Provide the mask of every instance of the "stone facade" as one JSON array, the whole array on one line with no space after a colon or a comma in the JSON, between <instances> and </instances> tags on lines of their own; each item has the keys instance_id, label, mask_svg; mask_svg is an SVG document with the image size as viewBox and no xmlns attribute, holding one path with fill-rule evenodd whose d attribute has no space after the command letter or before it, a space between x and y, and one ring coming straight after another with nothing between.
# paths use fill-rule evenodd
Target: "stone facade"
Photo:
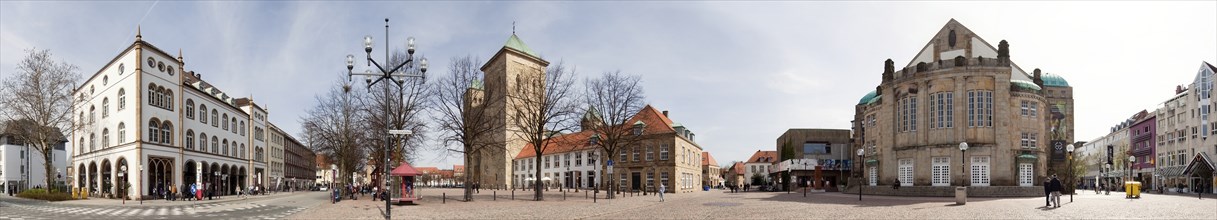
<instances>
[{"instance_id":1,"label":"stone facade","mask_svg":"<svg viewBox=\"0 0 1217 220\"><path fill-rule=\"evenodd\" d=\"M891 60L886 61L881 83L873 94L869 94L856 106L854 151L864 149L865 163L855 163L855 169L863 169L868 185L890 185L900 178L902 185L925 186L1032 186L1040 183L1054 162L1052 145L1073 143L1071 90L1061 77L1056 83L1036 70L1030 75L1011 61L1008 42L1003 41L995 48L952 18L909 64L898 71ZM959 149L960 142L966 142L969 147L966 152ZM1049 98L1044 90L1058 94Z\"/></svg>"},{"instance_id":2,"label":"stone facade","mask_svg":"<svg viewBox=\"0 0 1217 220\"><path fill-rule=\"evenodd\" d=\"M778 165L775 175L789 170L794 174L790 183L797 183L801 187L814 178L815 167L820 165L822 177L816 181L827 181L827 188L835 188L845 182L850 174L853 155L850 146L851 131L843 129L789 129L776 139L776 151L782 163ZM800 163L807 161L813 164L804 165ZM786 181L785 178L778 181Z\"/></svg>"},{"instance_id":3,"label":"stone facade","mask_svg":"<svg viewBox=\"0 0 1217 220\"><path fill-rule=\"evenodd\" d=\"M526 143L521 138L520 131L511 127L512 117L515 113L512 106L521 102L519 97L530 95L528 91L537 92L545 90L537 88L520 88L524 85L521 81L533 79L543 79L549 62L542 59L522 42L514 33L504 46L481 67L484 74L484 88L471 88L465 95L472 96L483 96L487 94L494 96L506 95L506 97L470 97L465 100L490 100L485 103L468 103L471 109L479 109L483 111L489 111L491 115L505 122L509 126L491 134L488 141L505 145L501 147L492 147L500 150L489 150L483 151L470 160L470 169L469 173L481 187L512 187L513 170L511 168L511 163L524 147Z\"/></svg>"}]
</instances>

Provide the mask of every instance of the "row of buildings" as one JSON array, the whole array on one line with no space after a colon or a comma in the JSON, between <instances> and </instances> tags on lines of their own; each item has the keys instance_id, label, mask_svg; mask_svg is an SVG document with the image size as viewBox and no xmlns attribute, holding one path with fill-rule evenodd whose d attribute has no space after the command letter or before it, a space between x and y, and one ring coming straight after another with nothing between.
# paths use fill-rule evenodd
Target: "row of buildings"
<instances>
[{"instance_id":1,"label":"row of buildings","mask_svg":"<svg viewBox=\"0 0 1217 220\"><path fill-rule=\"evenodd\" d=\"M1079 155L1085 156L1086 173L1081 182L1089 186L1102 185L1117 186L1125 180L1141 181L1144 186L1157 190L1176 192L1193 192L1213 193L1217 188L1217 164L1212 157L1217 151L1217 140L1207 140L1209 136L1217 135L1217 118L1211 117L1216 100L1212 98L1214 76L1217 77L1217 67L1203 61L1192 82L1176 87L1172 96L1167 97L1152 110L1141 110L1111 128L1109 133L1088 142L1079 151Z\"/></svg>"},{"instance_id":2,"label":"row of buildings","mask_svg":"<svg viewBox=\"0 0 1217 220\"><path fill-rule=\"evenodd\" d=\"M204 80L202 75L186 69L181 52L175 57L145 41L137 33L135 41L74 90L73 95L79 97L74 107L73 121L81 127L69 133L73 149L67 173L71 187L85 189L95 195L127 196L133 198L158 194L158 190L205 183L221 194L235 194L237 189L255 185L270 189L311 186L315 178L315 153L288 134L269 122L267 109L251 98L232 97Z\"/></svg>"}]
</instances>

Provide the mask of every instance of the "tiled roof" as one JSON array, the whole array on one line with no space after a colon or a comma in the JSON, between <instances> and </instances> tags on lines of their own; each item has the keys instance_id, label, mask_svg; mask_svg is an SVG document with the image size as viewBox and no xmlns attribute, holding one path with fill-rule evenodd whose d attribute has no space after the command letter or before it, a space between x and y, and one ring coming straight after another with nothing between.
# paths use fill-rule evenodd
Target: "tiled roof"
<instances>
[{"instance_id":1,"label":"tiled roof","mask_svg":"<svg viewBox=\"0 0 1217 220\"><path fill-rule=\"evenodd\" d=\"M573 133L560 135L553 138L547 142L548 146L544 150L541 155L546 155L570 152L579 150L590 149L597 146L590 144L589 139L595 132L588 130ZM674 123L660 111L649 105L647 105L637 113L629 120L624 124L632 126L636 123L641 122L646 125L644 130L644 134L656 134L671 133L676 131L670 126ZM533 144L527 144L524 148L515 158L518 159L532 157L536 156L536 152L533 148Z\"/></svg>"},{"instance_id":2,"label":"tiled roof","mask_svg":"<svg viewBox=\"0 0 1217 220\"><path fill-rule=\"evenodd\" d=\"M415 169L422 173L426 174L439 173L439 169L436 167L415 167Z\"/></svg>"},{"instance_id":3,"label":"tiled roof","mask_svg":"<svg viewBox=\"0 0 1217 220\"><path fill-rule=\"evenodd\" d=\"M552 138L547 141L547 146L543 150L542 155L546 155L557 154L581 150L589 149L597 147L597 145L591 145L589 139L594 132L592 131L582 131L574 133L561 135ZM518 159L527 158L536 156L536 151L530 143L514 158Z\"/></svg>"},{"instance_id":4,"label":"tiled roof","mask_svg":"<svg viewBox=\"0 0 1217 220\"><path fill-rule=\"evenodd\" d=\"M736 175L743 175L745 172L744 163L742 162L735 162L735 163L732 167L732 168L735 172Z\"/></svg>"},{"instance_id":5,"label":"tiled roof","mask_svg":"<svg viewBox=\"0 0 1217 220\"><path fill-rule=\"evenodd\" d=\"M753 154L747 162L750 163L769 163L776 162L778 158L777 155L777 151L762 151L758 150L757 152Z\"/></svg>"},{"instance_id":6,"label":"tiled roof","mask_svg":"<svg viewBox=\"0 0 1217 220\"><path fill-rule=\"evenodd\" d=\"M716 165L717 167L717 163L716 160L708 153L710 152L703 151L702 154L702 166L711 165Z\"/></svg>"}]
</instances>

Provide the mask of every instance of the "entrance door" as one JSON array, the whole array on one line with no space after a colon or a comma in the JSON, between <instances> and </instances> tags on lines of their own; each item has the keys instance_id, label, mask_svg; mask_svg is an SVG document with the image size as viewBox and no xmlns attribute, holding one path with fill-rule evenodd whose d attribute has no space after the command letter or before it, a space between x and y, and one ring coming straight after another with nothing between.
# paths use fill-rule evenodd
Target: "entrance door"
<instances>
[{"instance_id":1,"label":"entrance door","mask_svg":"<svg viewBox=\"0 0 1217 220\"><path fill-rule=\"evenodd\" d=\"M636 191L641 189L641 173L639 172L634 172L631 174L632 180L631 189Z\"/></svg>"}]
</instances>

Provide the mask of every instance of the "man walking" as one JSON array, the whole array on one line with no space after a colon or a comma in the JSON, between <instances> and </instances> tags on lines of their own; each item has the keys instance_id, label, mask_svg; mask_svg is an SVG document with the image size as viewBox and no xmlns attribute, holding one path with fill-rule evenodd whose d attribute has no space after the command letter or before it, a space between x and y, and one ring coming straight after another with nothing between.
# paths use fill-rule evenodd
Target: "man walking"
<instances>
[{"instance_id":1,"label":"man walking","mask_svg":"<svg viewBox=\"0 0 1217 220\"><path fill-rule=\"evenodd\" d=\"M658 189L658 194L661 200L661 202L664 202L664 193L666 190L666 185L661 183L661 184Z\"/></svg>"},{"instance_id":2,"label":"man walking","mask_svg":"<svg viewBox=\"0 0 1217 220\"><path fill-rule=\"evenodd\" d=\"M1054 207L1060 207L1060 198L1061 192L1063 188L1061 181L1059 180L1055 174L1052 177L1051 182L1052 194L1051 192L1053 204L1056 206Z\"/></svg>"},{"instance_id":3,"label":"man walking","mask_svg":"<svg viewBox=\"0 0 1217 220\"><path fill-rule=\"evenodd\" d=\"M1052 190L1051 186L1051 182L1049 178L1045 178L1043 183L1042 185L1044 189L1045 197L1046 204L1045 207L1051 207L1051 194Z\"/></svg>"}]
</instances>

